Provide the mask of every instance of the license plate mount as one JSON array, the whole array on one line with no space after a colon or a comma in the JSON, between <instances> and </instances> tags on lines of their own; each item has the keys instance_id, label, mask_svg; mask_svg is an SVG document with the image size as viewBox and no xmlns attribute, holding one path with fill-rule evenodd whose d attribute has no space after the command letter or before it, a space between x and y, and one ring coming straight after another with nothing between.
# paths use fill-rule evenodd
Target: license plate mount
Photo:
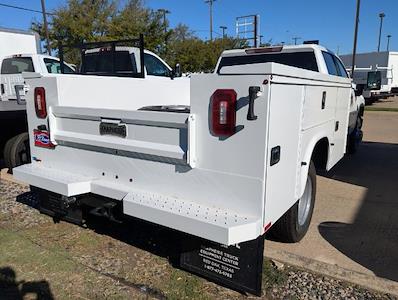
<instances>
[{"instance_id":1,"label":"license plate mount","mask_svg":"<svg viewBox=\"0 0 398 300\"><path fill-rule=\"evenodd\" d=\"M125 124L117 123L105 122L101 122L99 128L100 135L107 135L116 136L124 138L126 138L127 134L127 128Z\"/></svg>"}]
</instances>

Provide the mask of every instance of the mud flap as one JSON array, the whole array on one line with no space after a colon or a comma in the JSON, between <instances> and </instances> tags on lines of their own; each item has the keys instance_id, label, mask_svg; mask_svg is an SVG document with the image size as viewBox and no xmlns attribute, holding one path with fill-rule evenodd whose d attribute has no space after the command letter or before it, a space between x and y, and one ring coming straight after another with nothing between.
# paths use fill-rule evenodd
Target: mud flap
<instances>
[{"instance_id":1,"label":"mud flap","mask_svg":"<svg viewBox=\"0 0 398 300\"><path fill-rule=\"evenodd\" d=\"M247 292L261 297L262 287L262 273L263 263L264 235L254 240L230 246L223 245L213 242L195 237L191 237L184 240L180 257L180 268L201 276L223 286L242 292Z\"/></svg>"}]
</instances>

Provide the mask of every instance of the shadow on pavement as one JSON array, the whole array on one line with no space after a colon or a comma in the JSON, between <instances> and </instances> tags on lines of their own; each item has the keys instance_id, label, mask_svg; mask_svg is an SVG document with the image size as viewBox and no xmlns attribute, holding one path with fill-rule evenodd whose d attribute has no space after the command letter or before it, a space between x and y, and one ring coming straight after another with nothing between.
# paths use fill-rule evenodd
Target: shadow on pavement
<instances>
[{"instance_id":1,"label":"shadow on pavement","mask_svg":"<svg viewBox=\"0 0 398 300\"><path fill-rule=\"evenodd\" d=\"M10 300L27 299L24 297L29 297L29 299L35 299L50 300L54 299L48 282L43 280L44 281L36 281L32 282L18 281L16 279L16 273L12 268L8 267L2 267L0 270L0 299L5 300Z\"/></svg>"},{"instance_id":2,"label":"shadow on pavement","mask_svg":"<svg viewBox=\"0 0 398 300\"><path fill-rule=\"evenodd\" d=\"M179 265L179 258L181 247L181 240L188 237L176 231L153 223L131 217L123 217L123 223L119 224L112 222L100 217L88 215L86 217L86 226L91 229L100 234L104 234L130 245L164 258L168 259L172 265L177 266Z\"/></svg>"},{"instance_id":3,"label":"shadow on pavement","mask_svg":"<svg viewBox=\"0 0 398 300\"><path fill-rule=\"evenodd\" d=\"M372 271L379 277L398 281L398 144L391 144L364 142L355 155L345 157L326 177L367 188L367 192L358 211L353 224L338 223L333 221L321 223L318 228L321 235L333 246L352 260Z\"/></svg>"}]
</instances>

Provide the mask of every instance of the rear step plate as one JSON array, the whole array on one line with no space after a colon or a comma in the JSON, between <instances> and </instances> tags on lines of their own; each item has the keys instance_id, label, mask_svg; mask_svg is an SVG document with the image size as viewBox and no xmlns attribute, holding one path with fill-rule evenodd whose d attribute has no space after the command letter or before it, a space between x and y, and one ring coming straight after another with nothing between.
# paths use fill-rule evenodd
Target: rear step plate
<instances>
[{"instance_id":1,"label":"rear step plate","mask_svg":"<svg viewBox=\"0 0 398 300\"><path fill-rule=\"evenodd\" d=\"M123 200L123 210L125 214L178 230L216 242L227 245L237 244L236 243L255 239L262 234L261 219L251 216L245 215L229 210L210 206L196 202L158 194L135 190L128 193Z\"/></svg>"}]
</instances>

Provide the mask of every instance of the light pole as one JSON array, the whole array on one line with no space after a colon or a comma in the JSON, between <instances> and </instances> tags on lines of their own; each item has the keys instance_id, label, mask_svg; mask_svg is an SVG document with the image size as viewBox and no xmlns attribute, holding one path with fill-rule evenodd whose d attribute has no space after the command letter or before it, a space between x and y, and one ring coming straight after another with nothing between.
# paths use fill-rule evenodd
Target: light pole
<instances>
[{"instance_id":1,"label":"light pole","mask_svg":"<svg viewBox=\"0 0 398 300\"><path fill-rule=\"evenodd\" d=\"M389 51L390 45L390 40L392 36L390 34L388 35L387 36L387 51Z\"/></svg>"},{"instance_id":2,"label":"light pole","mask_svg":"<svg viewBox=\"0 0 398 300\"><path fill-rule=\"evenodd\" d=\"M358 29L359 24L360 8L360 0L357 0L356 11L355 25L354 34L354 42L353 47L352 62L351 75L352 79L354 77L355 65L356 55L357 47Z\"/></svg>"},{"instance_id":3,"label":"light pole","mask_svg":"<svg viewBox=\"0 0 398 300\"><path fill-rule=\"evenodd\" d=\"M301 39L301 37L294 37L292 38L294 41L294 45L297 45L297 41Z\"/></svg>"},{"instance_id":4,"label":"light pole","mask_svg":"<svg viewBox=\"0 0 398 300\"><path fill-rule=\"evenodd\" d=\"M379 32L378 47L378 52L380 52L381 38L382 31L383 21L384 17L386 16L385 13L383 13L383 12L379 14L380 20L380 28Z\"/></svg>"},{"instance_id":5,"label":"light pole","mask_svg":"<svg viewBox=\"0 0 398 300\"><path fill-rule=\"evenodd\" d=\"M166 9L159 9L156 11L161 14L163 18L164 34L164 50L166 54L167 52L168 45L167 36L167 14L170 14L170 11Z\"/></svg>"},{"instance_id":6,"label":"light pole","mask_svg":"<svg viewBox=\"0 0 398 300\"><path fill-rule=\"evenodd\" d=\"M166 15L171 13L170 12L170 11L166 9L158 9L158 11L161 15L162 13L163 18L163 22L165 34L167 34L167 22Z\"/></svg>"},{"instance_id":7,"label":"light pole","mask_svg":"<svg viewBox=\"0 0 398 300\"><path fill-rule=\"evenodd\" d=\"M222 29L222 37L225 38L225 32L227 28L226 26L220 26L220 29Z\"/></svg>"}]
</instances>

